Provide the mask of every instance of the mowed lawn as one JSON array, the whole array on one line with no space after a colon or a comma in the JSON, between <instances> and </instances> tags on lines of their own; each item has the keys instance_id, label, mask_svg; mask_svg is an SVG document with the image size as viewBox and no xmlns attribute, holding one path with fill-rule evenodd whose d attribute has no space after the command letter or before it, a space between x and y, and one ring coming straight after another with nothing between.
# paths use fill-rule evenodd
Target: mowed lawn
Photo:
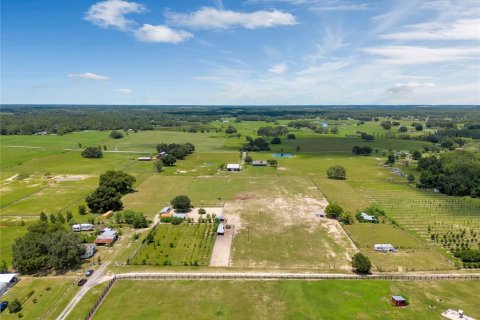
<instances>
[{"instance_id":1,"label":"mowed lawn","mask_svg":"<svg viewBox=\"0 0 480 320\"><path fill-rule=\"evenodd\" d=\"M441 312L449 308L456 309L461 308L468 315L475 316L480 314L480 305L474 292L480 290L480 282L470 281L405 282L375 281L345 281L339 280L311 281L182 281L142 281L120 280L113 286L106 299L95 314L94 319L208 319L441 319ZM411 301L407 308L395 308L390 305L390 295L405 295Z\"/></svg>"},{"instance_id":2,"label":"mowed lawn","mask_svg":"<svg viewBox=\"0 0 480 320\"><path fill-rule=\"evenodd\" d=\"M20 281L1 298L4 300L11 301L16 298L22 303L22 308L21 312L25 319L55 319L65 307L79 288L76 283L76 277L50 277L46 278L38 277L20 277ZM6 309L2 314L1 319L19 319L18 314L10 314ZM31 296L28 295L33 292Z\"/></svg>"}]
</instances>

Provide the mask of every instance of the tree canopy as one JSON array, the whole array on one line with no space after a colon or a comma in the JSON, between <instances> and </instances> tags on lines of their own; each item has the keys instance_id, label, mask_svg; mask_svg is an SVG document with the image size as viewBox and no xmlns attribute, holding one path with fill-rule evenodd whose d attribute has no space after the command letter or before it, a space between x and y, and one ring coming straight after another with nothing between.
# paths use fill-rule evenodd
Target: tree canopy
<instances>
[{"instance_id":1,"label":"tree canopy","mask_svg":"<svg viewBox=\"0 0 480 320\"><path fill-rule=\"evenodd\" d=\"M369 258L361 253L359 252L352 257L352 266L357 272L366 274L370 272L372 266Z\"/></svg>"},{"instance_id":2,"label":"tree canopy","mask_svg":"<svg viewBox=\"0 0 480 320\"><path fill-rule=\"evenodd\" d=\"M181 195L177 196L171 200L171 204L173 208L180 212L185 212L189 211L192 207L191 201L189 197L185 195Z\"/></svg>"},{"instance_id":3,"label":"tree canopy","mask_svg":"<svg viewBox=\"0 0 480 320\"><path fill-rule=\"evenodd\" d=\"M84 158L102 158L103 156L103 154L101 148L97 147L87 147L82 151L81 156Z\"/></svg>"},{"instance_id":4,"label":"tree canopy","mask_svg":"<svg viewBox=\"0 0 480 320\"><path fill-rule=\"evenodd\" d=\"M93 193L86 197L86 202L91 211L95 213L104 212L111 210L120 210L123 206L121 199L121 193L117 191L112 187L103 186L99 186Z\"/></svg>"},{"instance_id":5,"label":"tree canopy","mask_svg":"<svg viewBox=\"0 0 480 320\"><path fill-rule=\"evenodd\" d=\"M122 133L119 131L114 130L110 133L109 137L113 139L120 139L124 137Z\"/></svg>"},{"instance_id":6,"label":"tree canopy","mask_svg":"<svg viewBox=\"0 0 480 320\"><path fill-rule=\"evenodd\" d=\"M136 181L135 177L127 173L120 171L109 170L100 176L99 186L110 187L114 188L116 192L123 194L129 193L133 191L133 185Z\"/></svg>"},{"instance_id":7,"label":"tree canopy","mask_svg":"<svg viewBox=\"0 0 480 320\"><path fill-rule=\"evenodd\" d=\"M81 244L81 240L75 233L65 230L60 224L52 224L44 221L40 221L28 228L28 232L23 236L16 239L13 245L13 267L21 273L35 273L48 271L53 269L54 270L60 271L75 267L80 263L80 256L85 252L85 248Z\"/></svg>"}]
</instances>

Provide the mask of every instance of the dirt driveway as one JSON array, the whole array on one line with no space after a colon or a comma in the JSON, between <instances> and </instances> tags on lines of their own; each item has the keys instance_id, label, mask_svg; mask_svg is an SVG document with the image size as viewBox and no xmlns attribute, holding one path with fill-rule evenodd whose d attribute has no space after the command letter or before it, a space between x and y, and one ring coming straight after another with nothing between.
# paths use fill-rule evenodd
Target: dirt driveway
<instances>
[{"instance_id":1,"label":"dirt driveway","mask_svg":"<svg viewBox=\"0 0 480 320\"><path fill-rule=\"evenodd\" d=\"M210 266L223 267L228 267L230 264L230 257L231 247L235 231L235 226L230 224L231 228L229 229L225 229L225 235L217 235L212 254L210 262Z\"/></svg>"}]
</instances>

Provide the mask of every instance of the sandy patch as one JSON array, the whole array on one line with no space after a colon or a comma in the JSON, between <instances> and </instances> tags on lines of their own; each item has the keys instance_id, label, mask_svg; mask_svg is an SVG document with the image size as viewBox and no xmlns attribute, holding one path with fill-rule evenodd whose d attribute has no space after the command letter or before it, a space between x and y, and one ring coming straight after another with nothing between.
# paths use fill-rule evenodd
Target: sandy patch
<instances>
[{"instance_id":1,"label":"sandy patch","mask_svg":"<svg viewBox=\"0 0 480 320\"><path fill-rule=\"evenodd\" d=\"M53 178L56 182L69 181L79 181L84 180L89 178L94 177L94 175L82 174L78 174L74 175L62 175L54 176Z\"/></svg>"},{"instance_id":2,"label":"sandy patch","mask_svg":"<svg viewBox=\"0 0 480 320\"><path fill-rule=\"evenodd\" d=\"M178 170L177 168L176 173L179 174L177 173L183 174L188 172L184 170Z\"/></svg>"},{"instance_id":3,"label":"sandy patch","mask_svg":"<svg viewBox=\"0 0 480 320\"><path fill-rule=\"evenodd\" d=\"M19 175L20 174L16 174L11 177L5 180L5 181L10 182L16 179Z\"/></svg>"},{"instance_id":4,"label":"sandy patch","mask_svg":"<svg viewBox=\"0 0 480 320\"><path fill-rule=\"evenodd\" d=\"M204 207L203 209L207 210L206 211L206 213L203 217L206 218L206 214L211 214L209 215L213 216L214 213L216 217L217 216L221 216L223 212L223 208L221 207ZM195 208L188 212L187 217L194 219L196 221L198 221L198 218L202 217L201 216L202 215L198 214L198 210L201 208Z\"/></svg>"},{"instance_id":5,"label":"sandy patch","mask_svg":"<svg viewBox=\"0 0 480 320\"><path fill-rule=\"evenodd\" d=\"M256 195L252 193L240 193L234 198L237 200L247 200L256 199Z\"/></svg>"},{"instance_id":6,"label":"sandy patch","mask_svg":"<svg viewBox=\"0 0 480 320\"><path fill-rule=\"evenodd\" d=\"M284 167L277 167L277 170L281 171L285 171L288 170Z\"/></svg>"}]
</instances>

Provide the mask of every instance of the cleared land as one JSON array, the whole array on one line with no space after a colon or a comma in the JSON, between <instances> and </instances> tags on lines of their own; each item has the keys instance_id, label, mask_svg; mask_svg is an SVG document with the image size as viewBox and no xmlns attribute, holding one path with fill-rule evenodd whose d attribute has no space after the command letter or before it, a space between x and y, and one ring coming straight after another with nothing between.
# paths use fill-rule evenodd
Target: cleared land
<instances>
[{"instance_id":1,"label":"cleared land","mask_svg":"<svg viewBox=\"0 0 480 320\"><path fill-rule=\"evenodd\" d=\"M466 314L475 315L480 314L480 308L476 296L471 293L480 290L480 283L471 281L451 282L447 281L429 282L350 281L339 281L331 280L312 282L296 281L138 281L121 280L116 283L93 319L110 319L127 318L158 319L160 314L162 318L189 319L364 319L413 319L419 316L423 319L441 319L440 313L448 308L465 310ZM395 308L390 305L390 295L401 294L410 299L410 305L406 308Z\"/></svg>"}]
</instances>

